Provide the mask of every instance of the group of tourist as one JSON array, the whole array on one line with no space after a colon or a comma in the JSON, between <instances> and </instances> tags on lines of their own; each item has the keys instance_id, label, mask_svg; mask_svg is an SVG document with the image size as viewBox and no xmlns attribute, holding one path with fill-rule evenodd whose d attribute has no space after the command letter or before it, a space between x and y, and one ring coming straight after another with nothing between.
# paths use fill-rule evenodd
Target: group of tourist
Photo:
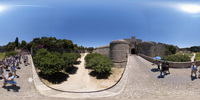
<instances>
[{"instance_id":1,"label":"group of tourist","mask_svg":"<svg viewBox=\"0 0 200 100\"><path fill-rule=\"evenodd\" d=\"M157 69L160 71L160 75L161 77L163 72L164 74L165 75L170 74L169 67L170 67L168 61L164 60L165 61L161 63L161 61L154 61L153 64L155 64L156 63L158 67ZM195 62L192 62L191 69L191 76L192 78L194 73L195 77L196 78L200 78L200 68L198 71L196 64L195 66ZM198 77L197 74L197 70L198 72Z\"/></svg>"},{"instance_id":2,"label":"group of tourist","mask_svg":"<svg viewBox=\"0 0 200 100\"><path fill-rule=\"evenodd\" d=\"M157 63L158 67L159 72L160 70L160 75L161 77L163 72L165 74L163 75L170 74L169 68L169 64L168 61L164 60L165 61L161 63L161 61L160 61Z\"/></svg>"},{"instance_id":3,"label":"group of tourist","mask_svg":"<svg viewBox=\"0 0 200 100\"><path fill-rule=\"evenodd\" d=\"M16 73L17 70L15 69L20 69L19 65L22 64L21 59L23 59L25 67L26 65L27 67L28 61L28 57L26 52L22 52L19 54L14 56L8 57L3 58L1 62L0 63L0 75L2 78L3 80L4 78L4 84L5 85L1 86L0 87L4 87L9 83L10 85L11 83L13 87L15 85L17 84L14 80L15 77L19 78L17 77L19 77ZM2 75L4 74L4 69L9 72L6 76Z\"/></svg>"}]
</instances>

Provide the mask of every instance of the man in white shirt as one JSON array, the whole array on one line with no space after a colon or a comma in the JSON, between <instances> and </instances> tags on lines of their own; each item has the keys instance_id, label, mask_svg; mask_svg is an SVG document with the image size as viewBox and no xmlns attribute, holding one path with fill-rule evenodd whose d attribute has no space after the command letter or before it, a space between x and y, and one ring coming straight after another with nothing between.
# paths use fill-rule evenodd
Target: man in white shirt
<instances>
[{"instance_id":1,"label":"man in white shirt","mask_svg":"<svg viewBox=\"0 0 200 100\"><path fill-rule=\"evenodd\" d=\"M194 66L194 63L192 63L191 70L191 76L192 76L194 72L195 76L196 77L197 68L195 64Z\"/></svg>"}]
</instances>

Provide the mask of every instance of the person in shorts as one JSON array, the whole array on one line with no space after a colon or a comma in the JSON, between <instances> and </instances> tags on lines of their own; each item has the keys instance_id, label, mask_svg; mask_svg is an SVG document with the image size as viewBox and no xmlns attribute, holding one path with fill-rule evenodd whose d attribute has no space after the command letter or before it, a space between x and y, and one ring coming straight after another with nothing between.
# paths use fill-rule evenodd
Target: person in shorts
<instances>
[{"instance_id":1,"label":"person in shorts","mask_svg":"<svg viewBox=\"0 0 200 100\"><path fill-rule=\"evenodd\" d=\"M196 72L197 72L197 68L195 64L194 65L194 61L191 66L191 75L192 77L194 73L196 78L197 75Z\"/></svg>"},{"instance_id":2,"label":"person in shorts","mask_svg":"<svg viewBox=\"0 0 200 100\"><path fill-rule=\"evenodd\" d=\"M12 60L10 68L11 70L14 74L14 76L18 76L16 74L16 67L15 69L16 65L15 67L15 62L13 61Z\"/></svg>"},{"instance_id":3,"label":"person in shorts","mask_svg":"<svg viewBox=\"0 0 200 100\"><path fill-rule=\"evenodd\" d=\"M166 64L166 70L167 74L170 74L169 68L169 64L166 60L164 61Z\"/></svg>"},{"instance_id":4,"label":"person in shorts","mask_svg":"<svg viewBox=\"0 0 200 100\"><path fill-rule=\"evenodd\" d=\"M161 77L163 72L165 76L166 74L166 65L163 61L162 66L162 67L160 71L160 75Z\"/></svg>"},{"instance_id":5,"label":"person in shorts","mask_svg":"<svg viewBox=\"0 0 200 100\"><path fill-rule=\"evenodd\" d=\"M11 72L7 74L9 75L3 76L2 77L4 80L4 84L5 85L1 86L0 87L4 87L8 84L12 84L12 86L15 86L17 84L14 80L14 77L12 73Z\"/></svg>"}]
</instances>

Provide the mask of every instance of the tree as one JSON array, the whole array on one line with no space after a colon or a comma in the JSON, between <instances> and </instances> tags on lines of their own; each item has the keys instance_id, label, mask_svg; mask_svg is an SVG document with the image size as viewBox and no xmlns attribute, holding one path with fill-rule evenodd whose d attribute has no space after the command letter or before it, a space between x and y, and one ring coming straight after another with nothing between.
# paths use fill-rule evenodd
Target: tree
<instances>
[{"instance_id":1,"label":"tree","mask_svg":"<svg viewBox=\"0 0 200 100\"><path fill-rule=\"evenodd\" d=\"M166 45L165 54L165 55L169 55L176 54L176 50L177 50L175 46L171 45Z\"/></svg>"},{"instance_id":2,"label":"tree","mask_svg":"<svg viewBox=\"0 0 200 100\"><path fill-rule=\"evenodd\" d=\"M9 42L6 46L6 51L13 51L15 47L15 42Z\"/></svg>"},{"instance_id":3,"label":"tree","mask_svg":"<svg viewBox=\"0 0 200 100\"><path fill-rule=\"evenodd\" d=\"M96 53L92 53L90 54L89 54L85 57L86 63L87 66L93 69L94 69L94 71L99 73L101 74L105 74L105 75L110 73L111 71L111 69L114 65L112 61L106 56L101 55L101 54Z\"/></svg>"},{"instance_id":4,"label":"tree","mask_svg":"<svg viewBox=\"0 0 200 100\"><path fill-rule=\"evenodd\" d=\"M24 40L22 40L21 44L21 48L27 49L27 42Z\"/></svg>"},{"instance_id":5,"label":"tree","mask_svg":"<svg viewBox=\"0 0 200 100\"><path fill-rule=\"evenodd\" d=\"M94 49L93 47L89 47L85 49L90 53L92 53Z\"/></svg>"},{"instance_id":6,"label":"tree","mask_svg":"<svg viewBox=\"0 0 200 100\"><path fill-rule=\"evenodd\" d=\"M16 37L15 42L15 47L19 48L17 47L19 47L18 37Z\"/></svg>"},{"instance_id":7,"label":"tree","mask_svg":"<svg viewBox=\"0 0 200 100\"><path fill-rule=\"evenodd\" d=\"M50 76L62 70L64 65L63 63L64 63L63 59L61 59L61 55L57 53L50 53L45 49L41 49L39 50L38 50L36 54L33 58L34 63L38 69L39 69L42 74L46 75L46 77Z\"/></svg>"},{"instance_id":8,"label":"tree","mask_svg":"<svg viewBox=\"0 0 200 100\"><path fill-rule=\"evenodd\" d=\"M62 58L64 61L65 69L66 69L73 66L74 63L76 63L77 59L80 58L80 54L76 53L63 53Z\"/></svg>"}]
</instances>

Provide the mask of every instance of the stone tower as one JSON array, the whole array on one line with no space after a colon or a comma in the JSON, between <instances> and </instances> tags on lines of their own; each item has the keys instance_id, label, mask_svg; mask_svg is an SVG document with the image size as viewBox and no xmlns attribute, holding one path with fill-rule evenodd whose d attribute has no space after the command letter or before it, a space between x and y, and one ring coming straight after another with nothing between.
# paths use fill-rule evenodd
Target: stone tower
<instances>
[{"instance_id":1,"label":"stone tower","mask_svg":"<svg viewBox=\"0 0 200 100\"><path fill-rule=\"evenodd\" d=\"M125 67L126 65L127 60L129 52L129 43L127 41L123 40L114 40L116 41L112 41L110 44L110 57L111 59L114 63L116 67Z\"/></svg>"}]
</instances>

